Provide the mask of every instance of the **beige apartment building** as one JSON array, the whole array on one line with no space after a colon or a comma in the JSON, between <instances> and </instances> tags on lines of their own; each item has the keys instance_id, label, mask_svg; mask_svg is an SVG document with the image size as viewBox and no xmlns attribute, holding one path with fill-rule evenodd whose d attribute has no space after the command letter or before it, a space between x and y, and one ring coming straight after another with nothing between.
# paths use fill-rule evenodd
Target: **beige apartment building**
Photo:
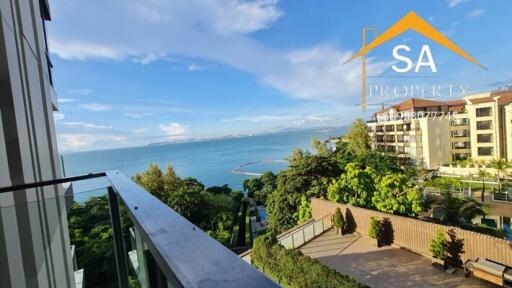
<instances>
[{"instance_id":1,"label":"beige apartment building","mask_svg":"<svg viewBox=\"0 0 512 288\"><path fill-rule=\"evenodd\" d=\"M395 105L386 108L373 114L372 120L368 121L369 133L372 140L372 149L395 154L405 163L432 169L455 160L461 160L469 158L479 161L488 161L500 158L512 160L512 90L483 93L467 96L460 100L450 101L438 101L412 98Z\"/></svg>"}]
</instances>

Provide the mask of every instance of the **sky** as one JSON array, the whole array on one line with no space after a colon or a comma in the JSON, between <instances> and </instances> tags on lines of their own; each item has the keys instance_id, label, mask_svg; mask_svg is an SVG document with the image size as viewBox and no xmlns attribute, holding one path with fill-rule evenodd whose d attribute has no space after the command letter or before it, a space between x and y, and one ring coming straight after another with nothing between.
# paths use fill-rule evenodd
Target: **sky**
<instances>
[{"instance_id":1,"label":"sky","mask_svg":"<svg viewBox=\"0 0 512 288\"><path fill-rule=\"evenodd\" d=\"M448 84L467 85L468 93L488 91L512 83L512 58L509 52L512 45L511 18L512 2L503 0L490 1L480 0L384 1L372 0L354 1L324 0L308 1L286 0L130 0L51 0L52 21L47 24L49 47L53 64L53 83L59 99L59 111L54 113L60 151L76 151L144 145L158 142L271 132L294 128L337 127L350 124L357 116L366 119L381 106L399 102L399 97L374 93L369 95L367 112L361 110L361 60L343 63L362 47L362 27L376 27L378 33L383 32L410 11L414 11L487 68L483 69L411 30L367 53L368 85L425 86L439 85L446 89ZM391 67L399 64L392 54L395 45L408 45L411 51L404 53L416 64L422 45L429 45L438 71L433 73L423 70L398 77Z\"/></svg>"}]
</instances>

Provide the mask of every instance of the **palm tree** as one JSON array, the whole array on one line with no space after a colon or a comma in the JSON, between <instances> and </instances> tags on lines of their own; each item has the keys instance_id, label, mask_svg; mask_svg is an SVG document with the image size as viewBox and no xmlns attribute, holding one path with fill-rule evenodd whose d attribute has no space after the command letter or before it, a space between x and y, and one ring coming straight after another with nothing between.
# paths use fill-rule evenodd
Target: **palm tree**
<instances>
[{"instance_id":1,"label":"palm tree","mask_svg":"<svg viewBox=\"0 0 512 288\"><path fill-rule=\"evenodd\" d=\"M484 169L479 169L478 173L478 177L482 180L482 185L481 198L481 202L485 202L484 193L485 195L485 180L491 176L491 174Z\"/></svg>"},{"instance_id":2,"label":"palm tree","mask_svg":"<svg viewBox=\"0 0 512 288\"><path fill-rule=\"evenodd\" d=\"M472 198L454 196L449 192L443 192L440 194L427 194L425 199L427 206L432 208L431 218L441 222L444 224L461 227L472 226L472 219L478 216L486 216L484 209L486 205Z\"/></svg>"},{"instance_id":3,"label":"palm tree","mask_svg":"<svg viewBox=\"0 0 512 288\"><path fill-rule=\"evenodd\" d=\"M496 173L498 184L498 190L501 194L502 189L501 184L501 178L502 172L503 172L511 165L503 159L496 159L491 161L491 165L495 170L496 168Z\"/></svg>"}]
</instances>

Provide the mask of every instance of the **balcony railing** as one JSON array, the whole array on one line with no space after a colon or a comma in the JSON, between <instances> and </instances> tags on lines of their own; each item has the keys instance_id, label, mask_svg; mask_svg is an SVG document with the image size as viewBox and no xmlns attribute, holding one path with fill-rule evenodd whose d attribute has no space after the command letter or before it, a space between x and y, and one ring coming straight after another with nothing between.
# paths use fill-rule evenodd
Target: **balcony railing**
<instances>
[{"instance_id":1,"label":"balcony railing","mask_svg":"<svg viewBox=\"0 0 512 288\"><path fill-rule=\"evenodd\" d=\"M294 249L300 247L332 227L332 214L328 214L317 220L312 220L303 224L293 228L281 234L277 237L278 242L286 248L289 249Z\"/></svg>"},{"instance_id":2,"label":"balcony railing","mask_svg":"<svg viewBox=\"0 0 512 288\"><path fill-rule=\"evenodd\" d=\"M106 178L109 184L107 188L116 263L118 287L128 288L128 259L135 257L138 267L137 277L142 287L278 287L278 285L240 258L227 248L209 236L198 227L180 215L175 211L139 186L130 179L118 171L104 172L0 188L0 193L21 193L27 189L97 178ZM122 206L127 213L128 217L133 225L133 236L132 251L128 254L121 224L120 210Z\"/></svg>"}]
</instances>

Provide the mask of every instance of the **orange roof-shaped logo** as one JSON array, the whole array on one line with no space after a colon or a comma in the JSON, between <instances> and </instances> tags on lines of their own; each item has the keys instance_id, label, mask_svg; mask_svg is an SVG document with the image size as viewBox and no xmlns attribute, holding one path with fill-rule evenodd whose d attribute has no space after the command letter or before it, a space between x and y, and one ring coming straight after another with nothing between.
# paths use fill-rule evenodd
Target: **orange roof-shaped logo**
<instances>
[{"instance_id":1,"label":"orange roof-shaped logo","mask_svg":"<svg viewBox=\"0 0 512 288\"><path fill-rule=\"evenodd\" d=\"M375 48L392 39L409 30L413 30L427 38L450 50L469 61L482 68L486 69L483 65L450 40L426 21L414 12L411 11L392 26L382 33L373 41L367 45L363 45L362 49L345 62L345 63L349 62L358 57L365 55Z\"/></svg>"}]
</instances>

